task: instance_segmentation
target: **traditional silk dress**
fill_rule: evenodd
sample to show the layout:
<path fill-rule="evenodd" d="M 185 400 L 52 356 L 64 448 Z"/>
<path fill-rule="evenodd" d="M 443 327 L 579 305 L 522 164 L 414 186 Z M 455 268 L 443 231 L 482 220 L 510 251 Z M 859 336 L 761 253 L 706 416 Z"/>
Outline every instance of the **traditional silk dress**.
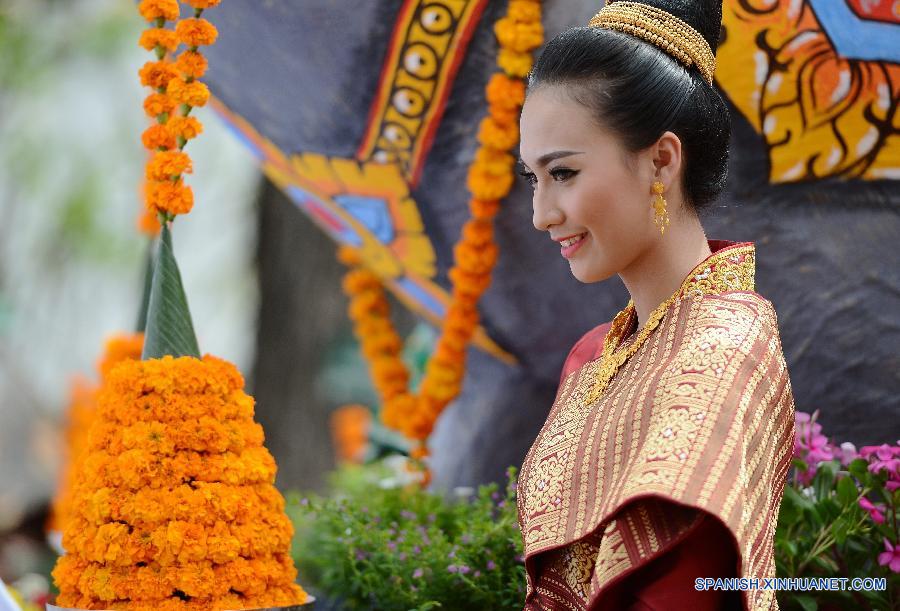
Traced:
<path fill-rule="evenodd" d="M 546 422 L 525 459 L 518 481 L 518 517 L 524 540 L 527 578 L 526 609 L 690 610 L 743 609 L 754 611 L 777 609 L 774 592 L 760 589 L 737 592 L 695 591 L 695 577 L 775 577 L 773 538 L 793 445 L 794 405 L 772 305 L 754 292 L 755 252 L 752 244 L 709 241 L 713 254 L 690 272 L 677 293 L 636 332 L 637 318 L 632 304 L 612 321 L 591 331 L 575 345 L 564 367 L 560 387 Z"/>

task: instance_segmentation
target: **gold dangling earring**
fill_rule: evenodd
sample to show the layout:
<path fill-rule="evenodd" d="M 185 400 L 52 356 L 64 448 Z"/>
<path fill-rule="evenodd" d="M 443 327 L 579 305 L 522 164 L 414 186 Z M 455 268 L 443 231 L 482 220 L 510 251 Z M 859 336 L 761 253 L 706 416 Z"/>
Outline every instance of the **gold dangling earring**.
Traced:
<path fill-rule="evenodd" d="M 661 235 L 664 235 L 666 228 L 670 222 L 667 210 L 667 202 L 663 196 L 664 188 L 663 182 L 655 181 L 652 188 L 654 194 L 655 194 L 652 206 L 655 213 L 655 224 L 660 230 Z"/>

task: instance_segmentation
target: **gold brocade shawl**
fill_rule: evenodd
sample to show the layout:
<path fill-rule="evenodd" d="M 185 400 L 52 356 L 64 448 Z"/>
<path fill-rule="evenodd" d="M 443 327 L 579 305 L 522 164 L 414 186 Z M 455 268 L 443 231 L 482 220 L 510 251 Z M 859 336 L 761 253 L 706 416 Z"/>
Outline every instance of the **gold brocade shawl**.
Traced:
<path fill-rule="evenodd" d="M 717 251 L 690 273 L 660 324 L 619 371 L 594 403 L 586 401 L 601 364 L 598 357 L 565 377 L 546 422 L 525 459 L 518 482 L 519 521 L 524 540 L 528 584 L 526 603 L 533 598 L 537 571 L 546 568 L 550 558 L 556 567 L 554 578 L 577 596 L 579 605 L 571 605 L 554 589 L 537 592 L 560 608 L 588 608 L 608 586 L 666 550 L 698 520 L 697 508 L 718 518 L 733 534 L 740 557 L 739 577 L 775 577 L 773 537 L 793 444 L 793 400 L 772 305 L 753 291 L 755 251 L 752 244 L 736 244 Z M 773 591 L 751 590 L 743 593 L 744 607 L 753 611 L 778 609 Z"/>

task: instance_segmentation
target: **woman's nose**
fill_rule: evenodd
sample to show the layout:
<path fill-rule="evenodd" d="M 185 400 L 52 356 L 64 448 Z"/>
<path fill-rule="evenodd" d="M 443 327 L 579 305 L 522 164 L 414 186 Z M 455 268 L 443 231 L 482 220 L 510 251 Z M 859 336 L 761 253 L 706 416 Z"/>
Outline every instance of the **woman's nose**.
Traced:
<path fill-rule="evenodd" d="M 549 231 L 550 227 L 560 224 L 564 221 L 564 216 L 559 209 L 551 199 L 541 195 L 537 190 L 533 198 L 533 224 L 536 229 L 540 231 Z"/>

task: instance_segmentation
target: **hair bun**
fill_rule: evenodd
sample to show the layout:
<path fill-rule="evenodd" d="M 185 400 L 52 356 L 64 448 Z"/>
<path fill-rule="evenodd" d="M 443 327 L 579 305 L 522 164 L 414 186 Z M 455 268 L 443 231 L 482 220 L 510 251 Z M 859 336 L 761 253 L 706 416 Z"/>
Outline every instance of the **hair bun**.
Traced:
<path fill-rule="evenodd" d="M 706 40 L 715 55 L 720 39 L 722 20 L 722 0 L 634 0 L 642 3 L 664 10 L 690 25 Z M 610 4 L 618 0 L 610 0 Z"/>

